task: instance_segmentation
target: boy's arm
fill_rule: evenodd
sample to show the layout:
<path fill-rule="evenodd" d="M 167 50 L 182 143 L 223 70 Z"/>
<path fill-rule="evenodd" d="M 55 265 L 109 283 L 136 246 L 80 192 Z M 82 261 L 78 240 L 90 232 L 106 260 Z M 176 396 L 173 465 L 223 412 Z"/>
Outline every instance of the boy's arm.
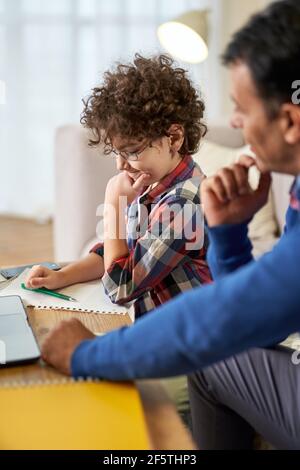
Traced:
<path fill-rule="evenodd" d="M 83 282 L 87 282 L 92 280 L 99 279 L 103 276 L 104 270 L 104 266 L 103 259 L 95 253 L 91 253 L 83 259 L 79 261 L 70 264 L 66 266 L 59 271 L 63 279 L 63 283 L 65 287 L 74 284 Z"/>
<path fill-rule="evenodd" d="M 137 241 L 134 250 L 123 254 L 120 252 L 119 258 L 112 260 L 103 277 L 103 284 L 112 301 L 118 303 L 126 303 L 130 301 L 156 286 L 160 282 L 175 268 L 192 254 L 193 249 L 198 256 L 204 255 L 203 243 L 204 239 L 204 230 L 203 217 L 200 206 L 182 197 L 174 196 L 159 206 L 149 222 L 148 228 Z M 206 266 L 203 261 L 203 283 L 210 281 L 209 269 L 205 275 Z M 108 246 L 106 244 L 104 254 Z"/>

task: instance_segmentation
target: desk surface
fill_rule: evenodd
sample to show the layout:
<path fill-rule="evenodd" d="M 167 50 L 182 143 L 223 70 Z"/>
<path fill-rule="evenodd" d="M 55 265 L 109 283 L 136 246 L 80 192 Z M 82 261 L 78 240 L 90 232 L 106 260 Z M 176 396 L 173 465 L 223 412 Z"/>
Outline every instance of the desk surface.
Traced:
<path fill-rule="evenodd" d="M 152 449 L 165 450 L 177 449 L 186 450 L 194 450 L 195 446 L 189 432 L 188 432 L 177 414 L 175 409 L 158 381 L 138 381 L 137 386 L 140 393 Z M 28 308 L 27 310 L 30 323 L 40 346 L 47 333 L 61 320 L 73 316 L 80 319 L 92 332 L 106 332 L 126 325 L 130 325 L 131 321 L 128 315 L 91 314 L 75 312 L 75 313 L 58 310 L 48 311 L 32 308 Z M 8 368 L 0 370 L 0 385 L 6 383 L 40 381 L 62 377 L 57 371 L 41 362 L 36 364 L 18 367 Z"/>

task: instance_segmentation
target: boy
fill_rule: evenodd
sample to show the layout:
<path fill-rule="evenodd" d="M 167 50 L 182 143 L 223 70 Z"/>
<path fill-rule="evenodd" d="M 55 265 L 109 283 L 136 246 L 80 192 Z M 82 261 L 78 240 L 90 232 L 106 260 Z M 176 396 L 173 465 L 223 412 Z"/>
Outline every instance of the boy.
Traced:
<path fill-rule="evenodd" d="M 172 59 L 163 55 L 152 58 L 144 58 L 137 54 L 133 64 L 119 65 L 116 70 L 105 74 L 103 86 L 95 88 L 86 102 L 81 122 L 95 134 L 89 145 L 104 145 L 104 153 L 116 155 L 119 174 L 110 180 L 106 188 L 104 222 L 105 233 L 103 242 L 94 247 L 87 258 L 72 264 L 56 272 L 37 266 L 32 269 L 27 280 L 27 288 L 45 287 L 55 289 L 77 283 L 101 278 L 107 293 L 113 302 L 123 304 L 134 301 L 135 318 L 142 316 L 181 292 L 211 282 L 210 272 L 206 262 L 207 241 L 200 204 L 200 185 L 204 178 L 203 173 L 190 156 L 198 150 L 200 141 L 206 131 L 206 127 L 202 122 L 205 107 L 182 68 L 174 68 Z M 126 216 L 124 209 L 124 199 L 127 206 Z"/>
<path fill-rule="evenodd" d="M 39 266 L 32 268 L 27 280 L 27 287 L 57 289 L 79 282 L 102 278 L 107 293 L 113 302 L 120 304 L 134 301 L 136 319 L 182 291 L 210 282 L 210 274 L 206 262 L 206 238 L 201 223 L 202 218 L 199 195 L 199 188 L 204 176 L 190 155 L 196 152 L 207 127 L 202 123 L 204 105 L 182 69 L 173 67 L 173 61 L 165 55 L 148 59 L 136 55 L 133 65 L 119 65 L 115 72 L 106 72 L 103 86 L 95 89 L 87 101 L 81 120 L 83 124 L 94 132 L 95 139 L 90 141 L 90 145 L 104 144 L 105 154 L 115 154 L 120 173 L 109 181 L 106 192 L 104 222 L 107 229 L 104 242 L 94 247 L 88 257 L 55 272 Z M 128 204 L 127 217 L 120 213 L 124 199 Z M 122 235 L 127 220 L 127 237 Z M 117 234 L 108 233 L 113 226 Z"/>

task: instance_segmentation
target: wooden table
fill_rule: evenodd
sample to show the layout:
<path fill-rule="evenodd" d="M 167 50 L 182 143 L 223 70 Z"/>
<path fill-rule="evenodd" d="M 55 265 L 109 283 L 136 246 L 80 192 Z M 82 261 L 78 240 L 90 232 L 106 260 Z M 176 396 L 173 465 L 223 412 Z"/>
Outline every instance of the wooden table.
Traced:
<path fill-rule="evenodd" d="M 146 423 L 152 449 L 157 450 L 169 450 L 173 449 L 186 450 L 193 450 L 196 448 L 194 443 L 190 434 L 181 421 L 175 409 L 158 381 L 138 381 L 137 385 L 141 398 L 144 410 Z M 62 319 L 69 318 L 73 316 L 80 319 L 89 329 L 95 333 L 106 332 L 126 325 L 130 325 L 131 321 L 128 315 L 90 314 L 75 312 L 68 312 L 60 310 L 43 310 L 30 307 L 27 310 L 29 320 L 40 346 L 48 332 Z M 17 382 L 28 383 L 32 381 L 45 381 L 49 379 L 61 378 L 61 374 L 41 361 L 36 364 L 3 369 L 0 370 L 0 386 L 6 384 L 11 384 Z"/>

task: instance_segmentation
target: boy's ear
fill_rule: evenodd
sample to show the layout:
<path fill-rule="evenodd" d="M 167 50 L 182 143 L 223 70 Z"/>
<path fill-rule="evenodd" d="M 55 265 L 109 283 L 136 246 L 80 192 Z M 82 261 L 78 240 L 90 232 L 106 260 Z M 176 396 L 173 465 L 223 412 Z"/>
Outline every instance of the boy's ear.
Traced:
<path fill-rule="evenodd" d="M 285 140 L 288 144 L 293 145 L 300 144 L 300 106 L 291 103 L 287 103 L 282 106 L 283 119 L 284 125 L 283 131 L 284 129 L 284 136 Z"/>
<path fill-rule="evenodd" d="M 183 144 L 185 135 L 184 134 L 184 129 L 182 125 L 178 124 L 172 124 L 168 130 L 169 137 L 170 141 L 170 149 L 172 153 L 174 153 L 178 152 L 181 148 Z"/>

